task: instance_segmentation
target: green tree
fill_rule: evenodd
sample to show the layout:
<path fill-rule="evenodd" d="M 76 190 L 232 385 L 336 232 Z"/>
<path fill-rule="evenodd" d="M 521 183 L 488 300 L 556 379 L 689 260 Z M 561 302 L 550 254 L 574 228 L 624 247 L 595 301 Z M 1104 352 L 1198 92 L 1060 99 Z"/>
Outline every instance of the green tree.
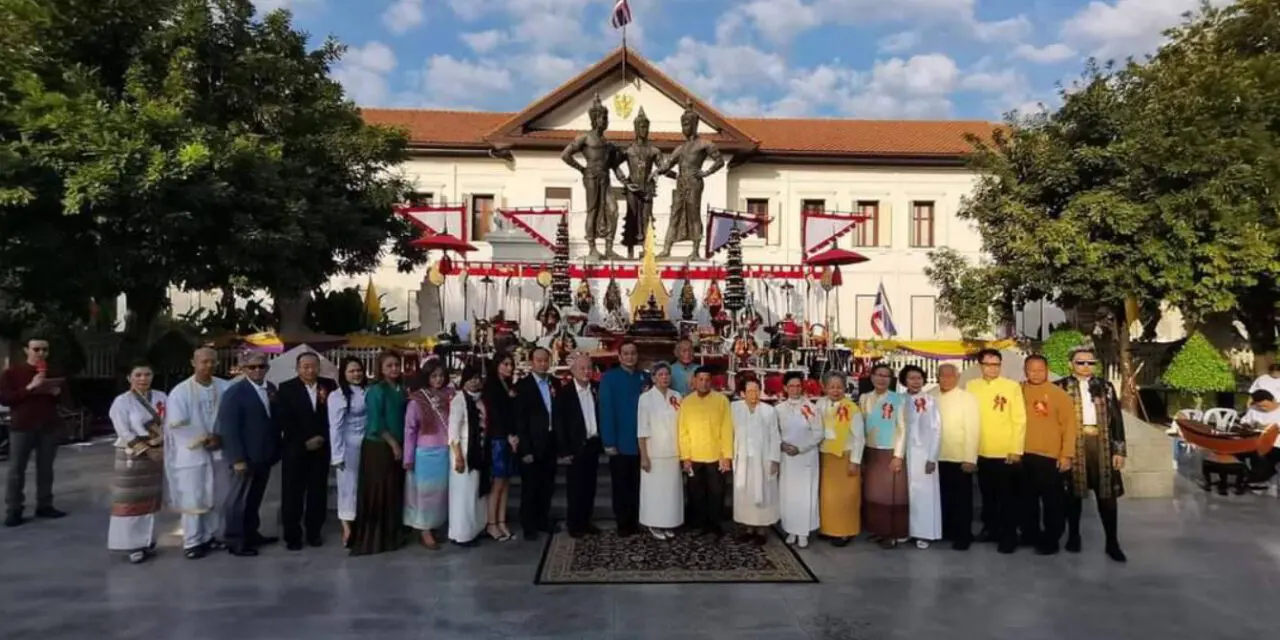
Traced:
<path fill-rule="evenodd" d="M 1280 159 L 1280 37 L 1280 0 L 1240 0 L 1219 9 L 1207 3 L 1168 34 L 1170 41 L 1147 63 L 1130 67 L 1135 113 L 1130 122 L 1128 161 L 1136 189 L 1168 218 L 1178 221 L 1172 232 L 1206 238 L 1192 247 L 1193 287 L 1171 287 L 1167 299 L 1195 321 L 1212 312 L 1234 311 L 1248 331 L 1257 369 L 1263 370 L 1275 359 L 1279 289 L 1275 275 L 1280 269 Z"/>
<path fill-rule="evenodd" d="M 1048 361 L 1051 373 L 1061 376 L 1071 375 L 1072 371 L 1069 356 L 1071 350 L 1086 343 L 1086 336 L 1078 330 L 1067 328 L 1054 329 L 1041 346 L 1042 353 Z"/>
<path fill-rule="evenodd" d="M 1161 378 L 1162 382 L 1172 388 L 1194 396 L 1197 410 L 1202 407 L 1204 394 L 1214 392 L 1228 392 L 1236 390 L 1236 377 L 1227 359 L 1201 334 L 1197 332 L 1191 335 L 1179 350 Z"/>

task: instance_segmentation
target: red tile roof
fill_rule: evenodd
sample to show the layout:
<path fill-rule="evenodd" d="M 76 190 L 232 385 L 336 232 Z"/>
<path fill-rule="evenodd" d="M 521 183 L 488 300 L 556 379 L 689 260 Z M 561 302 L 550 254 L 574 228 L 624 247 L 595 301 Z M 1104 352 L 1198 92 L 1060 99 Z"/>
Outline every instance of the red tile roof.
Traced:
<path fill-rule="evenodd" d="M 971 149 L 964 136 L 971 133 L 987 138 L 997 125 L 981 121 L 942 121 L 818 119 L 729 118 L 734 124 L 760 143 L 760 153 L 782 155 L 947 157 L 960 156 Z M 512 117 L 511 113 L 384 109 L 363 109 L 364 117 L 368 123 L 400 127 L 407 131 L 413 146 L 421 148 L 487 148 L 486 135 Z M 524 136 L 536 140 L 571 140 L 576 131 L 531 131 Z M 654 132 L 653 137 L 657 142 L 678 141 L 678 134 Z M 624 132 L 610 132 L 610 139 L 631 140 L 631 134 Z"/>

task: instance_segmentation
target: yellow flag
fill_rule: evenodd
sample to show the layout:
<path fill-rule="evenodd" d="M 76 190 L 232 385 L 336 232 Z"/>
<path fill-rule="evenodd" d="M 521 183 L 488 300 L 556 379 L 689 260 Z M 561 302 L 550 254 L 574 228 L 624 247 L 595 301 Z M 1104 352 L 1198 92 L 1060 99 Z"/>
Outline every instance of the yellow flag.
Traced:
<path fill-rule="evenodd" d="M 364 309 L 367 325 L 374 325 L 380 322 L 383 316 L 383 312 L 381 307 L 378 293 L 370 275 L 367 284 L 364 299 Z"/>

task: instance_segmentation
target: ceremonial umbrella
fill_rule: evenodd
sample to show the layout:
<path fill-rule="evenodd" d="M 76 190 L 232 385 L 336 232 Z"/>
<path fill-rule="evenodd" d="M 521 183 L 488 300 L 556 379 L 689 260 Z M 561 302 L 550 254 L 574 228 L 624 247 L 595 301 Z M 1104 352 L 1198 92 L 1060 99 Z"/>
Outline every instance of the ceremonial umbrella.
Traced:
<path fill-rule="evenodd" d="M 441 259 L 440 270 L 442 274 L 450 270 L 451 263 L 447 254 L 451 250 L 463 255 L 476 250 L 475 246 L 457 237 L 447 233 L 430 233 L 412 241 L 410 245 L 428 250 L 442 250 L 445 254 Z M 442 294 L 440 298 L 440 308 L 443 330 L 444 314 L 444 299 Z M 464 281 L 464 316 L 466 311 L 466 290 Z"/>
<path fill-rule="evenodd" d="M 867 257 L 861 254 L 832 246 L 827 250 L 809 257 L 805 261 L 806 265 L 814 266 L 829 267 L 833 269 L 830 280 L 831 287 L 842 286 L 842 277 L 839 267 L 843 265 L 851 265 L 869 261 Z M 831 341 L 835 339 L 840 333 L 828 327 L 828 334 Z M 837 327 L 839 323 L 839 299 L 837 295 L 836 304 Z"/>

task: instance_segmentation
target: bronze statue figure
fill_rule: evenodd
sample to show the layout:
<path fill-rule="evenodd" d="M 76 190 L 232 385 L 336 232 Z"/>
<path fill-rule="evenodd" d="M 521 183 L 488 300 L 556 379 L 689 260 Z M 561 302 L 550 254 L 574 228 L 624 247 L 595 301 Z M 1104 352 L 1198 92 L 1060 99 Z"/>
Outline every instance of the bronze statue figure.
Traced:
<path fill-rule="evenodd" d="M 626 187 L 627 210 L 622 233 L 622 244 L 627 247 L 627 259 L 633 259 L 635 247 L 643 245 L 652 217 L 657 175 L 654 170 L 664 159 L 662 152 L 649 141 L 650 122 L 642 106 L 634 121 L 635 141 L 622 152 L 621 162 L 614 168 L 615 175 Z M 629 173 L 625 177 L 621 169 L 625 162 Z"/>
<path fill-rule="evenodd" d="M 663 160 L 658 169 L 659 174 L 669 175 L 672 168 L 678 165 L 679 169 L 669 223 L 663 249 L 658 257 L 669 258 L 672 246 L 675 242 L 692 241 L 693 249 L 689 257 L 695 259 L 699 258 L 699 245 L 703 236 L 703 229 L 701 205 L 704 179 L 723 168 L 725 161 L 715 144 L 699 137 L 697 132 L 699 119 L 690 99 L 681 118 L 681 126 L 685 141 Z M 703 166 L 708 157 L 713 163 L 704 171 Z"/>
<path fill-rule="evenodd" d="M 561 159 L 582 174 L 586 195 L 586 213 L 585 236 L 588 240 L 590 251 L 587 259 L 598 260 L 602 257 L 596 247 L 596 239 L 605 239 L 605 254 L 612 259 L 621 259 L 612 249 L 616 230 L 617 216 L 616 203 L 610 206 L 613 197 L 609 172 L 617 160 L 619 153 L 614 145 L 606 140 L 605 133 L 608 126 L 608 112 L 597 93 L 588 112 L 592 129 L 580 135 L 562 151 Z M 575 156 L 581 152 L 586 164 L 580 163 Z"/>

